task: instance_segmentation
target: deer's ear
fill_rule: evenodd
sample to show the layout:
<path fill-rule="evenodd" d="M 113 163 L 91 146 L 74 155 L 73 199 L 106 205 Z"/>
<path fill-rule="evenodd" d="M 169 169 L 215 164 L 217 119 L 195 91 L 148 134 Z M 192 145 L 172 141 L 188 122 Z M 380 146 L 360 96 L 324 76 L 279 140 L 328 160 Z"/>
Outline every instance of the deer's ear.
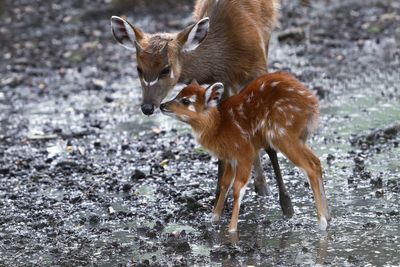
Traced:
<path fill-rule="evenodd" d="M 217 106 L 219 102 L 222 97 L 224 91 L 224 87 L 222 83 L 215 83 L 208 88 L 206 89 L 205 96 L 205 106 L 208 107 L 213 107 Z"/>
<path fill-rule="evenodd" d="M 144 34 L 139 28 L 135 27 L 132 25 L 127 21 L 117 16 L 112 16 L 111 19 L 111 27 L 114 38 L 122 45 L 126 48 L 130 50 L 134 50 L 135 48 L 138 50 L 142 50 L 142 48 L 140 44 L 140 42 L 144 36 Z"/>
<path fill-rule="evenodd" d="M 178 34 L 177 38 L 180 45 L 181 45 L 183 53 L 184 52 L 189 52 L 195 50 L 207 36 L 209 29 L 209 19 L 210 18 L 206 17 L 197 22 L 197 23 L 191 26 L 190 26 Z"/>

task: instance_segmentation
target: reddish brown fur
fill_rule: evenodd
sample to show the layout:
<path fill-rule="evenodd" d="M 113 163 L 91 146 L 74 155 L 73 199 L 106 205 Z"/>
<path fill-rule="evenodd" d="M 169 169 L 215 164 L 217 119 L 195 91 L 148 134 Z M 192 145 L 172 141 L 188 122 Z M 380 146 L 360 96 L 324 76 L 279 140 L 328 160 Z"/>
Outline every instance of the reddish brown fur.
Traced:
<path fill-rule="evenodd" d="M 241 88 L 245 84 L 266 72 L 267 67 L 268 49 L 269 40 L 271 32 L 277 21 L 279 4 L 277 0 L 218 0 L 197 0 L 194 15 L 195 20 L 208 16 L 210 17 L 210 31 L 207 38 L 198 49 L 194 53 L 183 56 L 182 80 L 195 78 L 200 84 L 205 83 L 221 82 L 232 90 L 233 93 L 237 93 Z"/>
<path fill-rule="evenodd" d="M 293 77 L 288 74 L 280 72 L 265 75 L 255 80 L 239 93 L 223 101 L 216 107 L 207 107 L 205 96 L 207 90 L 196 84 L 192 84 L 183 89 L 175 99 L 163 105 L 163 111 L 168 114 L 174 114 L 177 118 L 190 124 L 197 137 L 198 142 L 219 158 L 225 161 L 226 166 L 221 187 L 221 193 L 213 213 L 218 218 L 221 213 L 226 195 L 233 178 L 234 206 L 230 228 L 231 232 L 236 230 L 240 203 L 240 192 L 247 186 L 253 160 L 258 154 L 260 149 L 270 146 L 280 151 L 297 166 L 305 170 L 310 180 L 316 202 L 318 218 L 322 229 L 326 228 L 326 222 L 330 218 L 326 202 L 325 193 L 322 181 L 322 171 L 319 159 L 311 150 L 305 142 L 308 136 L 315 126 L 319 112 L 317 99 L 314 94 Z M 195 110 L 189 108 L 181 103 L 182 99 L 192 98 L 196 95 L 196 101 L 193 105 Z M 213 91 L 210 98 L 214 98 Z"/>

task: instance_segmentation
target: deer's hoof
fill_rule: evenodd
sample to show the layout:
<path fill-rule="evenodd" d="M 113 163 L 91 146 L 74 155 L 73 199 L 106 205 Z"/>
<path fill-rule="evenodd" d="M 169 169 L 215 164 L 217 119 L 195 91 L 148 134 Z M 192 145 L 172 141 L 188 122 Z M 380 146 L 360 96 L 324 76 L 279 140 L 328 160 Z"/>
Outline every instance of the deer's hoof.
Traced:
<path fill-rule="evenodd" d="M 267 196 L 271 195 L 271 192 L 267 184 L 265 183 L 261 183 L 259 184 L 255 183 L 255 189 L 256 193 L 260 196 Z"/>

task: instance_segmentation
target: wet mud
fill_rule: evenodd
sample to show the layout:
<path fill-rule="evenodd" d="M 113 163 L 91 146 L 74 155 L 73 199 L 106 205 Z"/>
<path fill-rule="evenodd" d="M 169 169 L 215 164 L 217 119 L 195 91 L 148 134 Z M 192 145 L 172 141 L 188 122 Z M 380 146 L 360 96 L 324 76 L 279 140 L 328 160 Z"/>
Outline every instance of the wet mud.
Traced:
<path fill-rule="evenodd" d="M 143 116 L 140 111 L 140 89 L 133 55 L 116 44 L 110 33 L 109 16 L 124 15 L 147 31 L 178 30 L 189 24 L 192 1 L 37 1 L 34 6 L 30 1 L 0 1 L 0 266 L 287 266 L 320 265 L 341 266 L 395 266 L 400 264 L 399 213 L 400 195 L 400 87 L 400 5 L 395 1 L 309 1 L 282 1 L 280 24 L 271 41 L 269 66 L 271 70 L 284 70 L 292 72 L 319 96 L 321 108 L 320 126 L 309 143 L 321 158 L 327 195 L 333 219 L 327 232 L 318 232 L 311 190 L 304 175 L 283 157 L 279 156 L 285 182 L 292 197 L 295 213 L 292 219 L 284 218 L 280 210 L 277 190 L 267 155 L 263 155 L 263 162 L 272 192 L 272 196 L 258 197 L 251 182 L 243 201 L 237 235 L 229 235 L 227 231 L 232 203 L 230 197 L 220 224 L 211 224 L 210 220 L 216 185 L 217 161 L 198 146 L 187 127 L 160 114 L 150 117 Z"/>

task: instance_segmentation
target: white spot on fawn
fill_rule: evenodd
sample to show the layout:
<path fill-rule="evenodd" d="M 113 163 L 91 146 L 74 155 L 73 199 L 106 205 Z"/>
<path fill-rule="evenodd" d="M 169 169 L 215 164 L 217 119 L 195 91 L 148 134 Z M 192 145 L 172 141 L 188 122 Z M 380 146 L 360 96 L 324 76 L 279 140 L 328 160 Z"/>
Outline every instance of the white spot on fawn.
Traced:
<path fill-rule="evenodd" d="M 292 109 L 293 111 L 298 112 L 302 110 L 301 108 L 297 106 L 293 106 Z"/>
<path fill-rule="evenodd" d="M 252 134 L 253 135 L 254 135 L 260 130 L 265 128 L 265 120 L 261 120 L 257 126 L 257 127 L 253 129 Z"/>
<path fill-rule="evenodd" d="M 268 130 L 267 135 L 269 140 L 273 140 L 275 137 L 275 132 L 272 130 Z"/>
<path fill-rule="evenodd" d="M 251 94 L 247 97 L 246 102 L 249 103 L 250 103 L 254 95 L 253 96 L 253 92 L 251 92 Z"/>
<path fill-rule="evenodd" d="M 241 134 L 244 139 L 248 139 L 249 138 L 249 134 L 244 130 L 236 120 L 233 121 L 236 126 L 239 130 Z"/>
<path fill-rule="evenodd" d="M 286 134 L 286 129 L 285 128 L 279 127 L 277 133 L 278 131 L 279 136 L 280 134 L 281 136 Z"/>
<path fill-rule="evenodd" d="M 260 91 L 263 92 L 265 88 L 265 82 L 262 82 L 261 86 L 259 88 Z"/>
<path fill-rule="evenodd" d="M 271 83 L 271 87 L 275 87 L 281 82 L 279 81 L 275 81 Z"/>
<path fill-rule="evenodd" d="M 246 115 L 245 115 L 243 107 L 243 103 L 241 103 L 237 110 L 237 111 L 239 115 L 242 119 L 247 119 Z"/>
<path fill-rule="evenodd" d="M 189 110 L 193 112 L 196 112 L 194 105 L 189 105 L 188 107 L 188 111 Z"/>
<path fill-rule="evenodd" d="M 232 108 L 231 110 L 230 108 L 229 113 L 233 121 L 235 119 L 234 116 L 234 112 Z"/>
<path fill-rule="evenodd" d="M 276 110 L 282 113 L 284 113 L 284 111 L 282 107 L 280 106 L 279 106 L 275 109 L 278 109 Z"/>

